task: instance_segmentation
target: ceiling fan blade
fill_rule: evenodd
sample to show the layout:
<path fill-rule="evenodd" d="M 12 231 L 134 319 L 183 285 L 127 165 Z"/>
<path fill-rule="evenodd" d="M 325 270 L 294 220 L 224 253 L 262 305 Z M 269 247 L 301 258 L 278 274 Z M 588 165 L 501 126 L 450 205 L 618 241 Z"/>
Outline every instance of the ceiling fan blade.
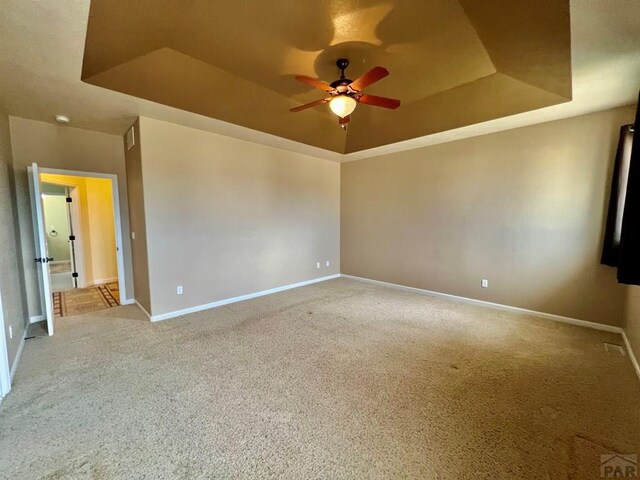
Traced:
<path fill-rule="evenodd" d="M 359 97 L 359 102 L 365 104 L 380 107 L 391 109 L 397 109 L 400 105 L 400 100 L 390 98 L 382 97 L 371 95 L 364 94 Z"/>
<path fill-rule="evenodd" d="M 361 91 L 368 86 L 376 82 L 389 75 L 389 73 L 387 69 L 381 66 L 377 66 L 372 69 L 354 81 L 349 85 L 351 89 L 357 91 Z"/>
<path fill-rule="evenodd" d="M 341 117 L 337 118 L 339 119 L 339 123 L 340 125 L 344 125 L 348 123 L 351 119 L 351 118 L 348 114 L 347 116 L 343 118 Z"/>
<path fill-rule="evenodd" d="M 320 80 L 309 77 L 308 76 L 296 75 L 295 79 L 299 81 L 307 84 L 311 86 L 325 91 L 330 92 L 334 91 L 334 88 L 327 83 Z"/>
<path fill-rule="evenodd" d="M 330 96 L 329 98 L 325 98 L 317 100 L 316 101 L 301 105 L 297 107 L 290 109 L 291 112 L 296 112 L 319 105 L 326 103 L 330 100 Z"/>

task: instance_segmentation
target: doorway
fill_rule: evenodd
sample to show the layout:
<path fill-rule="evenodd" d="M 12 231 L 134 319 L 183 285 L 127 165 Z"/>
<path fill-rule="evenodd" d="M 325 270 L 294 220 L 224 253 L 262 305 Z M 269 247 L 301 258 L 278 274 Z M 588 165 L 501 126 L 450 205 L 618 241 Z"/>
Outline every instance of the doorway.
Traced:
<path fill-rule="evenodd" d="M 40 278 L 43 309 L 46 313 L 49 334 L 53 334 L 53 320 L 62 317 L 93 312 L 120 305 L 120 299 L 124 297 L 124 274 L 117 180 L 115 175 L 47 169 L 40 169 L 33 165 L 31 171 L 34 212 L 34 231 L 39 248 L 35 259 L 40 265 Z"/>

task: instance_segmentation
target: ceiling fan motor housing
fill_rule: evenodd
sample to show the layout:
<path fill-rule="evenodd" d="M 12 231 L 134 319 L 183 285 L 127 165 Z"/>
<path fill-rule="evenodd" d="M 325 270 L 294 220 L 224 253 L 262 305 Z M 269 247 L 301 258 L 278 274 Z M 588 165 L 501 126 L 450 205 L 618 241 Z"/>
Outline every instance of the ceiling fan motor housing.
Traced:
<path fill-rule="evenodd" d="M 335 81 L 330 84 L 330 86 L 337 90 L 338 93 L 349 93 L 348 85 L 352 83 L 352 80 L 344 78 L 345 79 L 340 79 Z"/>
<path fill-rule="evenodd" d="M 350 93 L 348 87 L 353 81 L 345 77 L 345 70 L 349 64 L 349 60 L 345 58 L 341 58 L 336 61 L 336 65 L 341 72 L 341 77 L 330 84 L 336 90 L 338 94 L 346 94 Z"/>

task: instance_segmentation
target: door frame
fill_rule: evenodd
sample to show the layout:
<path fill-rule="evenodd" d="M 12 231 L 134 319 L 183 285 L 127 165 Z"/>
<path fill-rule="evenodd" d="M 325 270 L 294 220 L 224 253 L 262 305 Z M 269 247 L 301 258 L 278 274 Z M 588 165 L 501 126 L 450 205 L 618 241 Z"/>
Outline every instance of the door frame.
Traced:
<path fill-rule="evenodd" d="M 107 179 L 111 180 L 114 219 L 118 277 L 120 296 L 120 304 L 123 305 L 128 302 L 125 280 L 124 257 L 123 244 L 124 246 L 122 231 L 118 184 L 118 176 L 114 174 L 58 169 L 42 167 L 38 169 L 42 173 L 80 177 L 97 178 Z"/>

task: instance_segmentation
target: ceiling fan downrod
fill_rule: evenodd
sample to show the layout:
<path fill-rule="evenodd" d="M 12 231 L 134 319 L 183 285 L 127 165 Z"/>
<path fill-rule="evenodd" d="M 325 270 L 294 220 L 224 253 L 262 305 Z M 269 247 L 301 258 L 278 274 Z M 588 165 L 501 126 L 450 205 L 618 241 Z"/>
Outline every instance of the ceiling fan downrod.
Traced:
<path fill-rule="evenodd" d="M 341 58 L 336 61 L 337 68 L 341 70 L 341 74 L 340 78 L 341 80 L 346 78 L 344 73 L 349 64 L 349 60 L 345 58 Z"/>

